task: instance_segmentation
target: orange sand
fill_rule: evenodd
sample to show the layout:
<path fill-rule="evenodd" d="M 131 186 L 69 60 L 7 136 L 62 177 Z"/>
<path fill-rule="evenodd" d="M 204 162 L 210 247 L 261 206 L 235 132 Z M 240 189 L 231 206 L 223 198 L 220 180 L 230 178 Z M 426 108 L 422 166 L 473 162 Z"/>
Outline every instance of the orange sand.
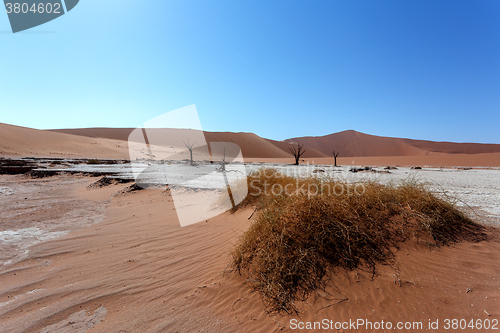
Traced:
<path fill-rule="evenodd" d="M 500 235 L 498 229 L 489 228 L 487 240 L 479 242 L 467 242 L 445 247 L 429 247 L 424 243 L 406 242 L 397 253 L 397 265 L 378 266 L 379 274 L 374 279 L 361 270 L 348 273 L 336 272 L 326 292 L 301 304 L 302 316 L 270 316 L 265 312 L 259 295 L 251 291 L 237 274 L 224 271 L 230 259 L 229 253 L 240 235 L 249 227 L 252 209 L 241 210 L 234 214 L 226 213 L 205 222 L 180 228 L 169 192 L 150 190 L 115 195 L 124 185 L 118 185 L 97 189 L 85 188 L 97 179 L 87 178 L 75 185 L 68 176 L 55 176 L 49 182 L 59 182 L 58 192 L 65 185 L 65 198 L 94 202 L 109 202 L 104 221 L 73 232 L 61 238 L 34 246 L 25 260 L 13 265 L 0 268 L 0 326 L 3 332 L 82 332 L 87 328 L 94 332 L 291 332 L 289 320 L 316 321 L 326 318 L 337 321 L 362 318 L 374 321 L 421 321 L 427 323 L 429 319 L 442 321 L 447 318 L 482 319 L 500 319 Z M 3 182 L 18 179 L 19 187 L 23 186 L 19 176 L 2 176 Z M 40 185 L 48 184 L 49 179 L 29 180 Z M 52 207 L 41 207 L 49 220 Z"/>

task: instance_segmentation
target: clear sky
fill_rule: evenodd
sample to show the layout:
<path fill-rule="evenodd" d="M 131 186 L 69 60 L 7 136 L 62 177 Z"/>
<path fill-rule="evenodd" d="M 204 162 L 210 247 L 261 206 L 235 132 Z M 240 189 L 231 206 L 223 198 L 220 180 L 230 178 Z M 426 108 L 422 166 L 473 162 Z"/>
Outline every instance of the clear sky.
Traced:
<path fill-rule="evenodd" d="M 358 0 L 292 1 L 258 1 L 82 0 L 71 12 L 51 22 L 24 32 L 12 34 L 6 12 L 0 14 L 0 122 L 42 129 L 88 127 L 135 127 L 156 116 L 195 103 L 203 128 L 210 131 L 253 132 L 264 137 L 279 140 L 300 136 L 318 136 L 349 129 L 376 135 L 447 141 L 500 143 L 500 1 L 419 0 L 411 1 Z"/>

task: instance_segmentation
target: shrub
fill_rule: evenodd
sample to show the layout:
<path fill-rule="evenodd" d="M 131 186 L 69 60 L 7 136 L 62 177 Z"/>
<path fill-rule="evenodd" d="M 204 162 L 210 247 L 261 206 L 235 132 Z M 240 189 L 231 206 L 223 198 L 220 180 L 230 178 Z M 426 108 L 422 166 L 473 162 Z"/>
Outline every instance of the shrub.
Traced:
<path fill-rule="evenodd" d="M 261 293 L 269 312 L 297 313 L 294 301 L 307 299 L 311 292 L 324 286 L 328 270 L 335 267 L 351 270 L 363 264 L 375 275 L 375 264 L 393 259 L 392 248 L 409 238 L 431 237 L 437 245 L 456 241 L 465 230 L 477 230 L 478 226 L 450 203 L 432 194 L 421 185 L 408 182 L 397 186 L 366 182 L 357 186 L 363 186 L 363 193 L 332 191 L 332 187 L 339 188 L 353 185 L 327 178 L 307 177 L 299 178 L 282 175 L 275 170 L 266 170 L 248 175 L 249 196 L 239 205 L 257 205 L 257 211 L 254 223 L 244 234 L 232 252 L 233 268 L 247 278 L 248 283 Z M 280 193 L 271 191 L 264 192 L 264 188 L 272 188 L 275 183 L 275 188 L 288 186 L 289 191 Z M 318 191 L 302 191 L 301 189 L 318 187 Z"/>
<path fill-rule="evenodd" d="M 99 160 L 95 159 L 92 159 L 88 160 L 87 164 L 90 165 L 96 165 L 101 164 Z"/>

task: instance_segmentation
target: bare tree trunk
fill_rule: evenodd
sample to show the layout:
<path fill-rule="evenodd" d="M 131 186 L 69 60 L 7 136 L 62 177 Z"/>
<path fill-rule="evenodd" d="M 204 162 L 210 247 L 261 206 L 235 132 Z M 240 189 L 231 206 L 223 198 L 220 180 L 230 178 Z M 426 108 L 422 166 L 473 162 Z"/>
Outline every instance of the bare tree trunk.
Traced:
<path fill-rule="evenodd" d="M 337 158 L 339 154 L 339 152 L 333 151 L 334 162 L 334 166 L 337 166 Z"/>
<path fill-rule="evenodd" d="M 304 154 L 306 150 L 304 148 L 303 150 L 303 145 L 298 145 L 297 148 L 290 148 L 289 151 L 291 152 L 295 159 L 295 164 L 293 165 L 299 165 L 299 161 L 300 157 Z"/>
<path fill-rule="evenodd" d="M 225 150 L 224 148 L 223 156 L 220 169 L 219 170 L 223 173 L 224 181 L 225 179 L 226 188 L 232 205 L 233 211 L 236 207 L 234 199 L 232 192 L 227 176 L 226 164 L 225 155 Z"/>
<path fill-rule="evenodd" d="M 193 146 L 196 144 L 194 143 L 190 145 L 189 142 L 189 138 L 187 143 L 183 141 L 183 142 L 189 151 L 190 153 L 190 165 L 193 166 L 194 166 L 193 155 Z"/>

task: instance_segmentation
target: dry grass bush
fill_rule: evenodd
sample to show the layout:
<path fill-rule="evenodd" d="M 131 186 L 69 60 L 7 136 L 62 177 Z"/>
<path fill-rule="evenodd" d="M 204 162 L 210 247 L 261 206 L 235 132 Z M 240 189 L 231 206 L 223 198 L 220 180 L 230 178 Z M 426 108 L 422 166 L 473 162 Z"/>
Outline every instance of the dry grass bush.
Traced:
<path fill-rule="evenodd" d="M 347 191 L 349 184 L 337 182 L 333 179 L 312 177 L 298 178 L 283 175 L 274 170 L 266 169 L 248 176 L 249 195 L 241 205 L 258 205 L 254 223 L 242 237 L 233 252 L 233 268 L 245 276 L 250 284 L 261 293 L 269 312 L 297 313 L 294 301 L 307 299 L 311 292 L 324 286 L 329 269 L 338 267 L 350 270 L 362 265 L 375 273 L 375 264 L 393 259 L 392 249 L 407 239 L 431 236 L 438 245 L 458 240 L 463 231 L 477 229 L 477 225 L 450 203 L 432 194 L 421 185 L 408 182 L 395 187 L 368 182 L 358 185 L 358 191 Z M 277 189 L 288 186 L 288 190 L 279 193 Z M 318 191 L 307 191 L 308 187 L 314 190 L 317 186 Z M 346 190 L 341 193 L 341 186 Z M 360 185 L 364 189 L 361 194 Z"/>

